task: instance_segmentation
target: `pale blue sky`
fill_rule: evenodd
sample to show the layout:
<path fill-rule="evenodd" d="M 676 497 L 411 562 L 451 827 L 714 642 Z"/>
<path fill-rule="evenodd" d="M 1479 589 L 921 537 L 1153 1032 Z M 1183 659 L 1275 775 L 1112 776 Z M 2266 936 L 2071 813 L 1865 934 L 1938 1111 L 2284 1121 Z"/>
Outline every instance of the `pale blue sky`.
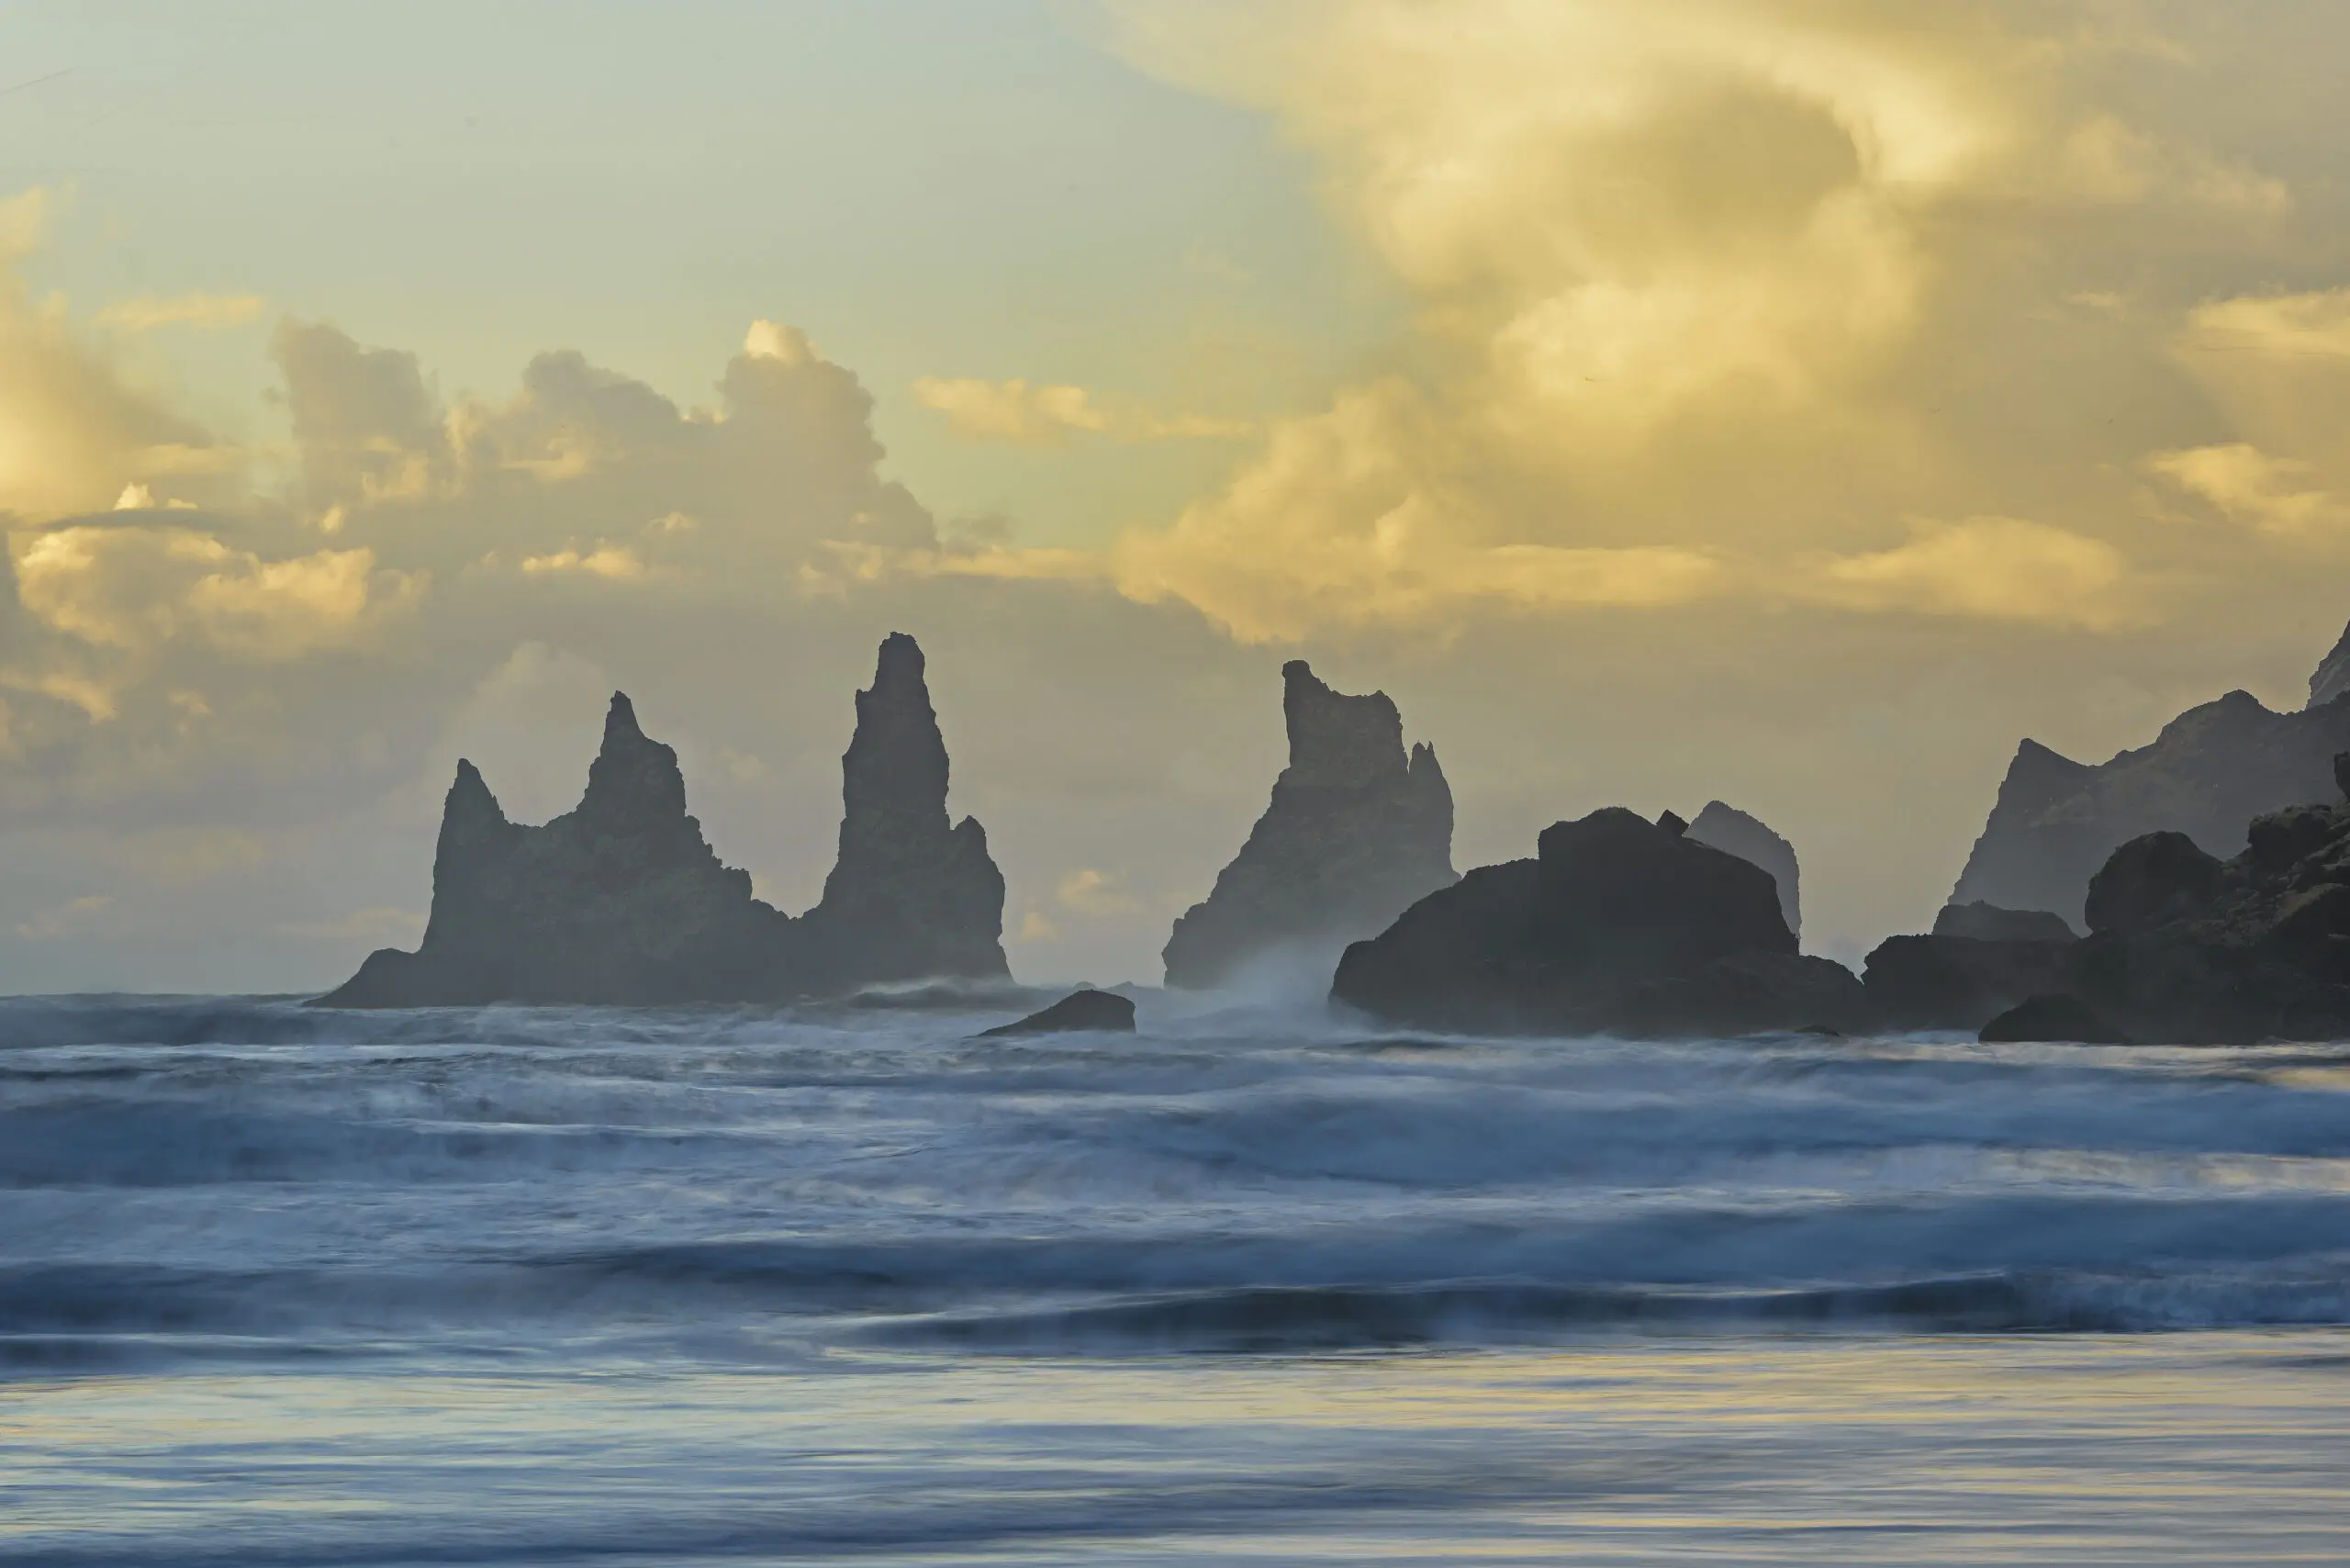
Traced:
<path fill-rule="evenodd" d="M 265 333 L 280 313 L 335 322 L 364 342 L 414 349 L 446 393 L 503 394 L 530 353 L 565 346 L 698 403 L 755 317 L 789 319 L 867 381 L 896 472 L 944 518 L 1002 509 L 1034 542 L 1093 538 L 1121 522 L 1160 519 L 1233 465 L 1230 442 L 1087 442 L 1045 454 L 957 440 L 909 390 L 923 375 L 1072 383 L 1168 409 L 1253 419 L 1308 407 L 1390 330 L 1391 308 L 1314 199 L 1310 172 L 1255 114 L 1154 81 L 1117 60 L 1088 7 L 1034 0 L 967 6 L 907 0 L 705 6 L 420 2 L 381 6 L 244 1 L 190 6 L 101 3 L 0 5 L 0 194 L 41 185 L 65 197 L 51 243 L 25 268 L 36 288 L 63 290 L 79 317 L 122 297 L 199 290 L 265 297 L 267 316 L 228 334 L 163 333 L 148 347 L 207 418 L 246 438 L 267 437 Z"/>

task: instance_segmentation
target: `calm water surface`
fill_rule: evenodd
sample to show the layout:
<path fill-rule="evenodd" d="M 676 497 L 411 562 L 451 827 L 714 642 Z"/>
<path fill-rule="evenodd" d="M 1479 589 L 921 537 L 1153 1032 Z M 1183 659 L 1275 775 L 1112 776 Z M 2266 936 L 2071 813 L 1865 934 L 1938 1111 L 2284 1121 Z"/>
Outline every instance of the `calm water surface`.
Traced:
<path fill-rule="evenodd" d="M 905 1008 L 800 1014 L 520 1010 L 339 1016 L 244 999 L 0 1001 L 0 1563 L 1133 1562 L 2342 1563 L 2350 1547 L 2350 1049 L 2065 1050 L 1921 1040 L 1479 1043 L 1368 1035 L 1307 1013 L 1146 1011 L 1143 1038 L 971 1042 L 1002 1011 Z"/>

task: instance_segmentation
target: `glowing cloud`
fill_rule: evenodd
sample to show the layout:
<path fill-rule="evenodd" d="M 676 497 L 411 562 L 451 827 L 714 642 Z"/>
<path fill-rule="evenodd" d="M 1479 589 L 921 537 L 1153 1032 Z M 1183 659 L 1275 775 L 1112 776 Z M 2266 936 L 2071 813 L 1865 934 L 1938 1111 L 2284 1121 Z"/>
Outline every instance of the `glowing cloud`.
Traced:
<path fill-rule="evenodd" d="M 267 304 L 258 297 L 190 293 L 171 297 L 140 296 L 103 308 L 94 319 L 97 326 L 125 332 L 145 332 L 176 325 L 199 330 L 218 330 L 244 324 L 259 319 Z"/>

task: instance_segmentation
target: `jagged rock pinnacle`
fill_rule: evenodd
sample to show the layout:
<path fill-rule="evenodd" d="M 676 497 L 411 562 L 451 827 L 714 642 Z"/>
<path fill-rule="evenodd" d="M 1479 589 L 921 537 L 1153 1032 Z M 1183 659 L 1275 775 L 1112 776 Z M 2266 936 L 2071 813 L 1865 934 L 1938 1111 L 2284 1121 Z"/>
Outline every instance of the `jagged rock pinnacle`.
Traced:
<path fill-rule="evenodd" d="M 1274 783 L 1270 803 L 1237 857 L 1219 876 L 1210 897 L 1178 919 L 1163 954 L 1169 985 L 1213 987 L 1278 948 L 1326 974 L 1348 942 L 1377 933 L 1416 899 L 1456 879 L 1450 862 L 1452 799 L 1433 749 L 1422 743 L 1405 753 L 1397 707 L 1385 694 L 1343 695 L 1319 680 L 1304 660 L 1292 660 L 1281 668 L 1289 762 Z"/>
<path fill-rule="evenodd" d="M 984 829 L 972 818 L 952 826 L 946 806 L 951 766 L 928 691 L 923 655 L 912 636 L 892 632 L 879 645 L 873 685 L 856 695 L 856 727 L 843 760 L 843 807 L 838 857 L 819 905 L 805 917 L 823 964 L 869 981 L 935 976 L 993 978 L 1010 973 L 1001 945 L 1003 882 L 987 849 Z"/>

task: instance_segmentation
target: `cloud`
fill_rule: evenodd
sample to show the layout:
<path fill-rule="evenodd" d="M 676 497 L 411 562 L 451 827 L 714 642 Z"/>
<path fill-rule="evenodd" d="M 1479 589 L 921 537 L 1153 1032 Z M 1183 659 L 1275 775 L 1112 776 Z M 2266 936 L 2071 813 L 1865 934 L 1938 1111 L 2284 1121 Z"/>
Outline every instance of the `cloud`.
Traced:
<path fill-rule="evenodd" d="M 84 644 L 140 654 L 185 636 L 242 657 L 277 661 L 346 644 L 411 610 L 425 589 L 423 576 L 379 570 L 372 549 L 329 550 L 272 561 L 190 526 L 85 523 L 9 536 L 19 602 L 39 622 Z"/>
<path fill-rule="evenodd" d="M 84 934 L 112 906 L 113 898 L 104 895 L 84 895 L 40 912 L 28 920 L 17 924 L 14 929 L 18 936 L 31 941 L 52 941 Z"/>
<path fill-rule="evenodd" d="M 946 416 L 955 432 L 971 440 L 1040 446 L 1059 444 L 1076 433 L 1101 434 L 1125 441 L 1231 439 L 1251 432 L 1250 423 L 1195 414 L 1160 414 L 1143 408 L 1104 408 L 1085 388 L 1071 385 L 1032 385 L 1021 378 L 994 382 L 980 379 L 922 377 L 912 385 L 918 402 Z"/>
<path fill-rule="evenodd" d="M 1080 867 L 1064 875 L 1056 885 L 1055 898 L 1061 906 L 1082 914 L 1097 916 L 1125 913 L 1139 908 L 1137 902 L 1124 889 L 1121 876 L 1091 867 Z"/>
<path fill-rule="evenodd" d="M 272 350 L 284 382 L 294 437 L 309 496 L 319 505 L 422 499 L 448 483 L 453 458 L 435 401 L 413 354 L 389 350 L 366 350 L 330 325 L 287 321 L 277 328 Z"/>
<path fill-rule="evenodd" d="M 1452 629 L 1495 610 L 1535 615 L 1739 597 L 1758 607 L 1785 599 L 1821 552 L 1852 558 L 1833 592 L 1939 615 L 2037 620 L 2058 614 L 2025 574 L 1994 569 L 2019 547 L 2069 580 L 2124 571 L 2113 529 L 2141 451 L 2021 454 L 2002 431 L 2069 418 L 2065 404 L 2117 357 L 2116 323 L 2153 356 L 2166 328 L 2100 310 L 2026 342 L 2004 326 L 2053 299 L 2115 298 L 2122 258 L 2209 247 L 2217 211 L 2247 254 L 2274 244 L 2296 208 L 2291 186 L 2179 112 L 2166 78 L 2201 62 L 2176 40 L 2086 3 L 2026 13 L 1994 5 L 1809 4 L 1807 0 L 1459 0 L 1132 3 L 1116 7 L 1127 56 L 1164 78 L 1263 111 L 1317 166 L 1327 203 L 1410 301 L 1409 334 L 1386 374 L 1337 388 L 1326 409 L 1284 421 L 1222 490 L 1120 542 L 1118 579 L 1139 597 L 1180 596 L 1246 637 L 1294 639 L 1350 625 Z M 1991 516 L 2044 510 L 2064 543 L 1971 524 L 1879 554 L 1852 544 L 1898 516 Z M 2336 330 L 2329 306 L 2206 310 L 2196 328 L 2309 346 Z M 2109 629 L 2123 623 L 2103 610 L 2074 621 Z M 1984 584 L 2024 596 L 2003 608 Z"/>
<path fill-rule="evenodd" d="M 1286 422 L 1274 431 L 1267 450 L 1226 490 L 1187 510 L 1169 530 L 1130 530 L 1113 553 L 1121 589 L 1146 603 L 1174 596 L 1192 603 L 1247 642 L 1300 638 L 1320 625 L 1411 623 L 1477 603 L 1531 610 L 1683 604 L 1727 587 L 1720 565 L 1702 550 L 1673 545 L 1584 546 L 1478 541 L 1494 521 L 1438 410 L 1401 380 L 1347 390 L 1327 414 Z"/>
<path fill-rule="evenodd" d="M 1956 523 L 1920 523 L 1910 541 L 1895 548 L 1829 560 L 1812 589 L 1820 599 L 1851 608 L 2042 622 L 2101 629 L 2128 622 L 2133 609 L 2125 595 L 2127 566 L 2120 551 L 2105 542 L 2020 519 L 1985 517 Z"/>
<path fill-rule="evenodd" d="M 917 399 L 924 406 L 946 415 L 956 432 L 972 439 L 1026 444 L 1051 444 L 1066 439 L 1071 431 L 1102 431 L 1109 428 L 1109 418 L 1094 406 L 1087 390 L 1075 385 L 1032 386 L 1019 378 L 1002 382 L 922 377 L 913 384 Z"/>
<path fill-rule="evenodd" d="M 2304 460 L 2275 457 L 2246 442 L 2235 442 L 2156 454 L 2148 466 L 2182 489 L 2207 501 L 2231 520 L 2276 537 L 2300 538 L 2340 531 L 2350 520 L 2350 504 L 2318 483 L 2316 465 Z"/>
<path fill-rule="evenodd" d="M 246 295 L 218 295 L 193 292 L 171 297 L 140 296 L 105 307 L 93 318 L 96 326 L 136 334 L 173 326 L 182 326 L 201 330 L 218 330 L 244 324 L 258 319 L 266 308 L 266 302 L 258 297 Z"/>
<path fill-rule="evenodd" d="M 2350 287 L 2292 294 L 2234 297 L 2198 306 L 2188 317 L 2182 346 L 2190 352 L 2237 353 L 2266 357 L 2350 361 Z"/>
<path fill-rule="evenodd" d="M 35 305 L 9 264 L 39 247 L 46 230 L 51 202 L 46 192 L 36 189 L 0 202 L 0 512 L 37 521 L 105 509 L 129 485 L 173 475 L 207 476 L 233 473 L 236 454 L 219 450 L 206 432 L 133 386 L 119 368 L 97 350 L 77 339 L 59 302 Z"/>
<path fill-rule="evenodd" d="M 630 580 L 643 577 L 647 569 L 642 556 L 631 547 L 601 543 L 584 554 L 575 547 L 551 554 L 524 557 L 520 564 L 525 574 L 582 573 L 612 580 Z"/>

